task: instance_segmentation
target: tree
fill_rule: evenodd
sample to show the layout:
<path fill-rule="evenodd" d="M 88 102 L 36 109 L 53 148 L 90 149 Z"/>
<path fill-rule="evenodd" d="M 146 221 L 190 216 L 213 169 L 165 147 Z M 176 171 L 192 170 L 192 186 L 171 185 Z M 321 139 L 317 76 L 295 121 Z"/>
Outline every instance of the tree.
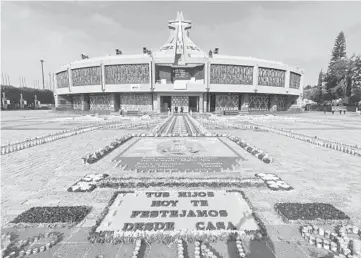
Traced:
<path fill-rule="evenodd" d="M 334 47 L 332 51 L 332 56 L 330 62 L 329 68 L 337 61 L 341 59 L 346 58 L 346 42 L 345 37 L 343 31 L 341 31 L 337 37 L 335 41 Z"/>
<path fill-rule="evenodd" d="M 323 71 L 321 70 L 319 74 L 318 80 L 317 89 L 315 93 L 314 101 L 318 103 L 322 102 L 323 98 L 323 93 L 322 95 L 323 88 L 322 90 L 323 84 Z"/>
<path fill-rule="evenodd" d="M 346 54 L 346 42 L 345 37 L 343 32 L 341 31 L 337 37 L 335 41 L 334 47 L 332 51 L 332 55 L 325 78 L 325 86 L 323 90 L 323 93 L 326 99 L 328 100 L 336 98 L 343 97 L 345 93 L 345 85 L 348 84 L 344 81 L 347 76 L 348 67 L 349 65 Z"/>
<path fill-rule="evenodd" d="M 322 87 L 323 77 L 323 73 L 322 68 L 319 74 L 318 81 L 317 87 L 318 86 L 319 87 Z"/>
<path fill-rule="evenodd" d="M 353 55 L 353 57 L 351 57 L 350 64 L 350 72 L 349 81 L 351 85 L 350 90 L 350 101 L 354 104 L 358 103 L 361 99 L 361 55 Z"/>

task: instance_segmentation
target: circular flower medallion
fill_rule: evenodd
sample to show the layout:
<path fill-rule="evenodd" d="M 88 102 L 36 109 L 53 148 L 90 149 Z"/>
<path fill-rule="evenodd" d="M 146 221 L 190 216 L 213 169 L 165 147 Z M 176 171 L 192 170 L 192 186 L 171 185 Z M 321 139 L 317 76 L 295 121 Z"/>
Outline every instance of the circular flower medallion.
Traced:
<path fill-rule="evenodd" d="M 200 152 L 202 148 L 201 145 L 195 142 L 186 140 L 187 139 L 174 139 L 176 140 L 172 140 L 160 143 L 157 147 L 157 151 L 162 154 L 172 155 L 177 156 L 189 155 L 193 155 Z"/>

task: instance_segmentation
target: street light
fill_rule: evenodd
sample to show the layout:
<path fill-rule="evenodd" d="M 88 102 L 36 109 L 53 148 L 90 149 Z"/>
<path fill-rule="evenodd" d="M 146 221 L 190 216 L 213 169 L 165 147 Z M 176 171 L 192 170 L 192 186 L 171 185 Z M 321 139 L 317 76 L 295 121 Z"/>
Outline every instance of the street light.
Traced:
<path fill-rule="evenodd" d="M 42 71 L 42 75 L 43 89 L 45 89 L 44 76 L 43 64 L 44 60 L 40 60 L 41 64 Z"/>

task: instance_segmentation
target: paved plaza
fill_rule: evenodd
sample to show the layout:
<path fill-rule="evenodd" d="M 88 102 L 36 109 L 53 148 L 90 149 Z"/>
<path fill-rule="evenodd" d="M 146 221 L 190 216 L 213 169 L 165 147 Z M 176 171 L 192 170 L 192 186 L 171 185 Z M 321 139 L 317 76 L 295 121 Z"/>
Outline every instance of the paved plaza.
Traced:
<path fill-rule="evenodd" d="M 1 222 L 2 234 L 13 232 L 21 239 L 54 231 L 62 233 L 62 239 L 50 249 L 31 255 L 35 257 L 102 257 L 131 257 L 136 244 L 132 242 L 117 244 L 103 242 L 91 243 L 88 239 L 93 227 L 99 225 L 121 231 L 124 223 L 129 223 L 141 230 L 145 218 L 150 215 L 144 211 L 161 208 L 146 206 L 146 192 L 164 193 L 164 200 L 168 191 L 190 192 L 202 193 L 189 199 L 201 201 L 220 190 L 242 191 L 242 205 L 252 206 L 253 214 L 243 213 L 249 208 L 230 208 L 232 198 L 226 204 L 210 202 L 209 221 L 197 224 L 197 230 L 211 227 L 221 229 L 225 214 L 232 214 L 232 222 L 235 226 L 234 230 L 240 230 L 236 221 L 240 218 L 240 223 L 256 216 L 267 232 L 267 239 L 244 241 L 249 257 L 267 258 L 272 257 L 282 258 L 333 257 L 325 255 L 332 252 L 307 243 L 300 233 L 300 227 L 306 224 L 314 224 L 332 231 L 334 226 L 341 223 L 361 228 L 361 157 L 265 130 L 234 128 L 211 128 L 204 124 L 204 128 L 212 137 L 201 136 L 193 137 L 171 136 L 155 138 L 142 137 L 154 128 L 139 127 L 129 128 L 123 125 L 153 120 L 149 118 L 134 120 L 119 118 L 118 127 L 96 127 L 112 118 L 104 117 L 86 117 L 78 115 L 45 111 L 1 111 L 1 146 L 8 144 L 65 130 L 75 130 L 82 126 L 94 126 L 92 130 L 1 155 Z M 291 131 L 350 145 L 361 145 L 361 117 L 351 113 L 344 115 L 314 112 L 291 115 L 281 115 L 273 117 L 255 116 L 250 119 L 239 116 L 219 117 L 219 121 L 236 125 L 255 125 L 287 129 Z M 40 224 L 16 226 L 13 220 L 33 207 L 52 207 L 85 206 L 92 208 L 81 221 L 71 227 L 48 227 Z M 324 220 L 304 222 L 300 221 L 293 222 L 285 220 L 275 208 L 276 203 L 329 203 L 349 217 L 348 221 Z M 247 180 L 264 183 L 254 175 L 259 173 L 276 175 L 293 188 L 288 191 L 274 191 L 264 185 L 259 187 L 230 185 L 226 187 L 216 186 L 223 180 Z M 155 242 L 142 244 L 137 257 L 179 257 L 176 242 L 168 245 Z M 164 118 L 158 118 L 166 124 L 162 132 L 176 132 L 196 129 L 201 133 L 201 120 L 198 115 L 181 118 L 174 116 L 168 121 Z M 137 192 L 132 192 L 132 201 L 138 202 L 135 209 L 144 213 L 134 213 L 137 219 L 126 221 L 127 212 L 116 214 L 119 197 L 115 195 L 117 191 L 138 191 L 142 198 L 137 198 Z M 135 136 L 110 152 L 102 155 L 92 164 L 84 164 L 82 158 L 103 148 L 114 140 L 131 134 Z M 237 246 L 223 240 L 208 243 L 217 257 L 238 257 Z M 71 192 L 69 188 L 88 175 L 98 175 L 107 174 L 106 179 L 99 179 L 93 191 Z M 254 146 L 271 157 L 269 164 L 231 139 L 227 134 L 237 137 Z M 149 186 L 158 179 L 169 183 L 173 181 L 192 183 L 208 180 L 209 185 L 175 187 Z M 198 170 L 200 161 L 190 161 L 186 158 L 209 158 L 203 163 L 212 164 L 212 156 L 220 164 L 219 169 Z M 124 188 L 112 187 L 117 182 L 128 182 L 130 179 L 144 182 L 143 186 Z M 197 257 L 194 251 L 195 243 L 184 241 L 185 257 Z M 182 204 L 186 199 L 180 199 L 179 212 L 193 208 L 197 214 L 196 202 Z M 169 169 L 156 172 L 158 166 L 151 166 L 153 162 L 165 162 Z M 173 226 L 160 219 L 149 219 L 153 223 L 161 223 L 150 227 Z M 187 228 L 194 224 L 198 218 L 187 221 Z M 110 211 L 115 212 L 113 216 L 118 219 L 113 223 Z M 129 163 L 129 167 L 122 167 L 122 160 Z M 156 206 L 156 197 L 149 194 L 151 199 Z M 148 158 L 141 162 L 133 158 Z M 184 225 L 176 223 L 175 230 Z M 164 208 L 171 210 L 171 202 Z M 127 210 L 131 211 L 131 205 L 127 202 Z M 112 198 L 116 201 L 108 206 Z M 137 163 L 142 169 L 136 170 Z M 216 225 L 218 218 L 222 223 Z"/>

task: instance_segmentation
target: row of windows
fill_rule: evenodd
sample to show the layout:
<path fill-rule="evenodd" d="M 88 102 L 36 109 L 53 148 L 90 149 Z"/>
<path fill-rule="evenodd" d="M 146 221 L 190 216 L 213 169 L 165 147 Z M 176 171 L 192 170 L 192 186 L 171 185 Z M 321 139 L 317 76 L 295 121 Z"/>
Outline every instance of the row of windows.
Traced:
<path fill-rule="evenodd" d="M 127 64 L 125 65 L 113 65 L 105 66 L 105 84 L 146 84 L 150 83 L 150 73 L 149 64 Z M 216 64 L 211 65 L 210 76 L 210 84 L 230 84 L 253 85 L 253 67 L 249 66 L 231 65 L 222 65 Z M 97 67 L 90 67 L 75 69 L 71 70 L 73 86 L 101 85 L 102 75 L 100 67 Z M 260 67 L 258 75 L 258 85 L 264 86 L 285 87 L 285 71 L 276 69 Z M 69 87 L 69 76 L 68 71 L 58 73 L 56 76 L 58 88 Z M 291 72 L 290 75 L 290 88 L 298 89 L 300 86 L 301 75 Z"/>

